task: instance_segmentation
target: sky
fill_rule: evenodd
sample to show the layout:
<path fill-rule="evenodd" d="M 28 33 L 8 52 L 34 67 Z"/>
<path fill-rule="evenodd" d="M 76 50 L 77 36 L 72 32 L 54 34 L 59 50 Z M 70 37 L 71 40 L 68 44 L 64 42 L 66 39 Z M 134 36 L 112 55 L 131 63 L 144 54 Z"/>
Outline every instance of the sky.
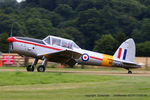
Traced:
<path fill-rule="evenodd" d="M 24 1 L 22 0 L 16 0 L 19 2 Z"/>

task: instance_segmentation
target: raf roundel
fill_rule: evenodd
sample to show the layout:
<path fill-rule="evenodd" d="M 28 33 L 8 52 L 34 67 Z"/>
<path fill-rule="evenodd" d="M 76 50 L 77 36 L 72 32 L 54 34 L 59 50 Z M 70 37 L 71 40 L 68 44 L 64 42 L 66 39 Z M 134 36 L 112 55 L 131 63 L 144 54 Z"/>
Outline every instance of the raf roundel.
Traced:
<path fill-rule="evenodd" d="M 89 55 L 85 53 L 81 56 L 81 59 L 84 61 L 88 61 L 89 59 Z"/>

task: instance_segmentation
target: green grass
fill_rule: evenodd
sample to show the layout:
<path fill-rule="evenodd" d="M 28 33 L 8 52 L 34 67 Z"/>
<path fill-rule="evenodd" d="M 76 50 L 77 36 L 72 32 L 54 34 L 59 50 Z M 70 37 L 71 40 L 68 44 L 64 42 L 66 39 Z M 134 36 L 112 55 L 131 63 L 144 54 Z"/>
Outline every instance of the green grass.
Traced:
<path fill-rule="evenodd" d="M 0 72 L 0 100 L 101 100 L 111 100 L 109 99 L 116 100 L 148 100 L 150 97 L 150 77 L 136 76 L 112 76 L 90 75 L 82 74 L 62 73 L 48 73 L 50 72 L 41 73 L 33 72 L 35 73 L 25 72 Z M 116 95 L 125 95 L 123 96 L 114 96 Z M 132 96 L 127 96 L 127 95 L 131 95 Z M 144 95 L 145 96 L 140 96 L 140 95 Z"/>
<path fill-rule="evenodd" d="M 67 74 L 66 72 L 66 74 L 58 72 L 59 73 L 47 73 L 49 72 L 42 73 L 34 72 L 36 73 L 28 72 L 0 72 L 0 86 L 17 85 L 23 85 L 40 84 L 45 84 L 62 83 L 72 83 L 89 82 L 97 82 L 110 80 L 117 79 L 122 79 L 118 77 L 114 77 L 112 78 L 113 77 L 101 76 L 88 75 L 72 74 Z"/>
<path fill-rule="evenodd" d="M 25 69 L 25 67 L 18 67 L 6 66 L 2 66 L 4 67 L 0 67 L 0 69 Z"/>

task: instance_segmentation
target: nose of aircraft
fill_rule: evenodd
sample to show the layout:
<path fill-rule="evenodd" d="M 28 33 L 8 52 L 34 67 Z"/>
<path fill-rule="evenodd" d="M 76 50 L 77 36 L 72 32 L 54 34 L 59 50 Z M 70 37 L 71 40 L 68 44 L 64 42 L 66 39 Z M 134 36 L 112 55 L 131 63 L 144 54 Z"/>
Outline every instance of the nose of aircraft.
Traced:
<path fill-rule="evenodd" d="M 12 37 L 10 37 L 6 40 L 9 40 L 7 41 L 11 43 L 14 42 L 15 39 Z"/>

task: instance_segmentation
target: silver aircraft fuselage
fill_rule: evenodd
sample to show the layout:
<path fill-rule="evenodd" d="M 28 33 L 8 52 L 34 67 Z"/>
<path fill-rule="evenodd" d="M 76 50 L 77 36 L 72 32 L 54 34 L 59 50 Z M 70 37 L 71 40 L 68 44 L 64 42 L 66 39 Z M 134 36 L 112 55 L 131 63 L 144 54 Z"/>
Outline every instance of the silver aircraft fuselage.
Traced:
<path fill-rule="evenodd" d="M 125 62 L 116 58 L 114 58 L 114 56 L 104 54 L 95 52 L 82 49 L 77 46 L 73 41 L 61 38 L 56 38 L 57 45 L 52 44 L 52 39 L 49 39 L 49 42 L 47 42 L 48 38 L 42 40 L 30 38 L 22 37 L 10 37 L 9 39 L 8 37 L 8 42 L 12 43 L 12 46 L 11 51 L 20 54 L 18 55 L 22 55 L 32 57 L 38 59 L 43 59 L 43 57 L 45 57 L 49 60 L 47 61 L 51 61 L 63 64 L 67 63 L 67 61 L 75 60 L 73 61 L 76 62 L 72 65 L 76 64 L 91 65 L 113 67 L 119 67 L 127 69 L 132 68 L 140 68 L 141 66 L 137 64 L 128 62 Z M 67 47 L 63 46 L 63 42 L 66 42 L 66 40 L 69 46 Z M 79 57 L 75 57 L 76 55 L 77 54 L 81 54 L 81 56 Z M 72 58 L 70 55 L 68 58 L 67 54 L 71 55 L 72 53 Z M 77 53 L 76 54 L 73 55 L 73 53 Z M 59 40 L 59 44 L 58 46 L 58 42 Z M 66 51 L 65 53 L 63 52 Z M 72 63 L 71 61 L 70 64 Z"/>

